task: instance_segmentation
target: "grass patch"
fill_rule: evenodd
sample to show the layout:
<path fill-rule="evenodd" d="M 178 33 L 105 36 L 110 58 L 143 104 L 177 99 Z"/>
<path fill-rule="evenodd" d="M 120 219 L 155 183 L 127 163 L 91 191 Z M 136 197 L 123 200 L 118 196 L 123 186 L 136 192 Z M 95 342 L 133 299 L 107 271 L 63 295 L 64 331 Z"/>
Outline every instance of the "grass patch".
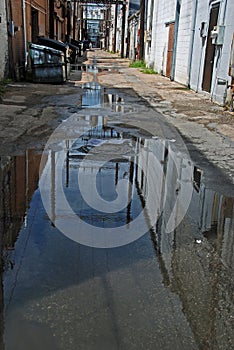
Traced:
<path fill-rule="evenodd" d="M 150 68 L 147 67 L 145 62 L 142 60 L 137 60 L 130 63 L 129 67 L 134 68 L 140 68 L 140 71 L 145 74 L 158 74 L 154 69 Z"/>
<path fill-rule="evenodd" d="M 154 69 L 150 68 L 147 68 L 147 67 L 143 69 L 141 69 L 141 71 L 142 73 L 147 74 L 158 74 L 158 71 L 157 73 Z"/>
<path fill-rule="evenodd" d="M 3 96 L 4 92 L 5 94 L 6 89 L 6 85 L 12 81 L 9 79 L 3 79 L 5 80 L 0 80 L 0 97 Z"/>
<path fill-rule="evenodd" d="M 146 68 L 146 63 L 142 60 L 137 60 L 132 62 L 131 62 L 129 66 L 131 68 Z"/>

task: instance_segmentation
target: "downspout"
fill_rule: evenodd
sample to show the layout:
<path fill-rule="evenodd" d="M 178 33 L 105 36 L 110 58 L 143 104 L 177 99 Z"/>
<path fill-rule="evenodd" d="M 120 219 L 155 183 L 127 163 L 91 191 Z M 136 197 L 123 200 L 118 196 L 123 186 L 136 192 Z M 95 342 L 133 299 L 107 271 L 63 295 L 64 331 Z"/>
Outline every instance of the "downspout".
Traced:
<path fill-rule="evenodd" d="M 15 60 L 14 55 L 13 44 L 12 35 L 10 35 L 10 30 L 9 26 L 11 21 L 12 21 L 12 2 L 13 1 L 9 0 L 9 4 L 7 0 L 6 1 L 6 8 L 7 22 L 8 40 L 8 51 L 9 49 L 8 56 L 8 76 L 14 79 L 16 78 L 15 65 Z"/>
<path fill-rule="evenodd" d="M 5 67 L 6 72 L 5 72 L 8 77 L 9 74 L 10 69 L 11 71 L 10 64 L 10 45 L 9 38 L 8 27 L 9 19 L 9 15 L 8 0 L 5 0 L 5 7 L 6 19 L 7 35 L 7 43 L 8 47 L 7 60 L 6 69 Z"/>
<path fill-rule="evenodd" d="M 174 34 L 173 51 L 172 61 L 171 70 L 170 79 L 173 80 L 174 80 L 175 75 L 175 71 L 176 55 L 177 43 L 178 35 L 179 21 L 180 17 L 181 3 L 182 0 L 177 0 L 176 7 L 175 21 Z"/>
<path fill-rule="evenodd" d="M 223 14 L 222 25 L 224 25 L 225 21 L 227 6 L 227 0 L 224 0 L 225 2 Z"/>
<path fill-rule="evenodd" d="M 22 0 L 22 12 L 23 26 L 24 46 L 24 57 L 25 63 L 24 61 L 25 70 L 27 66 L 27 44 L 26 27 L 26 21 L 25 4 L 25 0 Z"/>
<path fill-rule="evenodd" d="M 190 43 L 189 54 L 188 71 L 188 80 L 187 84 L 190 89 L 191 83 L 191 74 L 192 66 L 193 56 L 193 52 L 195 36 L 195 31 L 197 15 L 198 1 L 199 0 L 193 0 L 195 1 L 194 8 L 192 16 L 192 35 Z"/>

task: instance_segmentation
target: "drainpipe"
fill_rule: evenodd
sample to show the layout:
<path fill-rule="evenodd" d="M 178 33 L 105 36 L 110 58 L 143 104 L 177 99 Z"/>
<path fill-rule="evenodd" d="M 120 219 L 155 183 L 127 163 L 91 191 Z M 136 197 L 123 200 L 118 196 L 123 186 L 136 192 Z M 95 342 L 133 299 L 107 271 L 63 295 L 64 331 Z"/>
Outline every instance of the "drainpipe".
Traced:
<path fill-rule="evenodd" d="M 225 0 L 225 2 L 223 14 L 222 25 L 224 25 L 225 21 L 227 6 L 227 0 Z"/>
<path fill-rule="evenodd" d="M 188 80 L 187 84 L 190 89 L 191 81 L 191 72 L 192 68 L 193 54 L 194 43 L 195 35 L 195 31 L 197 15 L 198 1 L 199 0 L 195 0 L 195 2 L 192 17 L 192 35 L 190 43 L 189 54 L 188 71 Z"/>
<path fill-rule="evenodd" d="M 176 7 L 175 21 L 174 34 L 173 52 L 172 60 L 171 71 L 170 79 L 173 80 L 174 80 L 175 75 L 175 71 L 176 55 L 177 43 L 178 33 L 179 21 L 180 17 L 181 3 L 182 0 L 177 0 Z"/>
<path fill-rule="evenodd" d="M 24 46 L 24 57 L 25 63 L 24 61 L 25 68 L 26 70 L 27 64 L 27 42 L 26 25 L 26 19 L 25 4 L 25 0 L 22 0 L 22 12 L 23 26 Z"/>

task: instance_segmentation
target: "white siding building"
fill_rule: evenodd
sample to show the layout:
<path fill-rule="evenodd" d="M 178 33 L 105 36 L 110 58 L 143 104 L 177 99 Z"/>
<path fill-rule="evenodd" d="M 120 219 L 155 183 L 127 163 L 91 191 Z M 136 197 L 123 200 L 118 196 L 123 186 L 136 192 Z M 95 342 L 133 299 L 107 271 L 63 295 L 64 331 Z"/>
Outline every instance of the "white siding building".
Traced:
<path fill-rule="evenodd" d="M 158 72 L 162 74 L 166 75 L 167 57 L 167 53 L 169 48 L 168 44 L 169 40 L 169 32 L 173 30 L 174 21 L 175 15 L 175 0 L 161 1 L 156 0 L 154 3 L 154 10 L 152 34 L 151 45 L 150 59 L 150 63 L 154 68 Z"/>
<path fill-rule="evenodd" d="M 234 3 L 232 0 L 214 1 L 206 1 L 206 4 L 199 0 L 195 17 L 195 30 L 194 43 L 192 55 L 193 58 L 191 66 L 191 79 L 190 84 L 191 88 L 198 92 L 205 91 L 210 93 L 211 98 L 221 104 L 225 104 L 229 94 L 228 84 L 230 86 L 232 78 L 229 75 L 229 65 L 231 53 L 231 46 L 234 29 Z M 214 28 L 216 24 L 220 30 L 220 34 L 212 39 L 211 36 L 211 32 Z"/>
<path fill-rule="evenodd" d="M 145 59 L 148 65 L 152 67 L 161 74 L 188 86 L 198 92 L 205 92 L 210 94 L 211 99 L 223 105 L 230 99 L 230 90 L 229 85 L 233 84 L 233 80 L 229 75 L 229 66 L 231 54 L 231 47 L 234 30 L 234 1 L 228 0 L 155 0 L 152 14 L 150 11 L 152 1 L 149 0 L 148 7 L 148 12 L 146 15 L 147 22 L 145 27 L 146 33 L 150 28 L 150 23 L 152 23 L 151 37 L 151 42 L 145 45 Z"/>

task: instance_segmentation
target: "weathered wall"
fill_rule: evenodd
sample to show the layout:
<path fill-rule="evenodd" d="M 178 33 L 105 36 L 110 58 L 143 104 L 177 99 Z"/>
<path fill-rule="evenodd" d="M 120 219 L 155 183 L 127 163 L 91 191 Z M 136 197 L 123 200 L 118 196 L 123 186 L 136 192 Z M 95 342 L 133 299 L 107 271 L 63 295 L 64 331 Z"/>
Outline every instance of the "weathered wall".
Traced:
<path fill-rule="evenodd" d="M 174 0 L 162 1 L 158 0 L 154 2 L 154 11 L 157 10 L 157 17 L 155 21 L 155 30 L 151 41 L 155 41 L 151 55 L 153 55 L 154 59 L 154 69 L 160 73 L 166 74 L 167 51 L 168 45 L 168 26 L 165 24 L 175 20 L 175 5 L 176 1 Z"/>
<path fill-rule="evenodd" d="M 207 31 L 209 18 L 209 6 L 207 1 L 201 1 L 199 0 L 198 3 L 196 16 L 195 23 L 194 42 L 192 54 L 191 70 L 190 75 L 190 86 L 193 90 L 197 91 L 201 90 L 201 85 L 204 66 L 205 51 L 207 38 L 205 33 L 203 38 L 200 31 L 202 21 L 205 22 L 205 32 Z"/>
<path fill-rule="evenodd" d="M 229 85 L 231 83 L 231 79 L 228 75 L 230 56 L 232 38 L 234 31 L 234 1 L 227 1 L 227 7 L 224 15 L 225 7 L 225 3 L 222 3 L 222 6 L 220 10 L 220 14 L 218 24 L 225 24 L 224 43 L 219 49 L 218 47 L 216 52 L 215 69 L 213 74 L 212 91 L 212 98 L 221 104 L 225 101 L 226 97 L 226 85 L 220 85 L 219 82 L 224 79 Z"/>
<path fill-rule="evenodd" d="M 22 4 L 21 0 L 8 0 L 8 19 L 9 23 L 13 22 L 14 28 L 15 29 L 12 34 L 8 36 L 9 44 L 9 51 L 10 73 L 10 77 L 19 80 L 23 76 L 24 66 L 24 40 L 23 19 Z"/>
<path fill-rule="evenodd" d="M 8 50 L 7 31 L 6 11 L 5 5 L 5 1 L 1 1 L 0 4 L 0 16 L 1 20 L 0 25 L 0 80 L 4 78 L 6 73 L 6 67 L 8 59 Z"/>
<path fill-rule="evenodd" d="M 232 38 L 234 31 L 234 2 L 227 0 L 220 1 L 214 0 L 185 0 L 181 1 L 177 39 L 174 43 L 174 47 L 170 51 L 172 56 L 172 51 L 175 58 L 172 65 L 170 65 L 168 57 L 168 48 L 170 23 L 176 20 L 176 8 L 177 0 L 158 0 L 154 2 L 154 10 L 152 16 L 147 16 L 147 23 L 146 28 L 150 27 L 148 21 L 152 21 L 152 35 L 151 48 L 147 47 L 145 53 L 145 58 L 148 65 L 153 66 L 155 70 L 164 75 L 170 76 L 177 82 L 187 85 L 198 92 L 207 91 L 210 95 L 211 99 L 221 104 L 225 104 L 229 94 L 228 86 L 231 82 L 228 72 L 230 59 L 230 53 Z M 206 50 L 208 41 L 211 41 L 207 34 L 209 26 L 211 7 L 217 5 L 218 2 L 220 5 L 217 24 L 225 26 L 224 40 L 223 45 L 214 45 L 215 50 L 213 70 L 211 68 L 210 91 L 203 86 L 203 77 L 208 68 L 205 68 Z M 204 22 L 206 31 L 201 36 L 201 26 Z M 171 70 L 171 74 L 168 73 L 170 67 L 174 67 L 175 71 Z M 176 23 L 175 26 L 175 34 L 174 38 L 176 38 Z"/>
<path fill-rule="evenodd" d="M 220 7 L 218 20 L 218 24 L 225 24 L 224 42 L 223 45 L 215 46 L 215 51 L 214 64 L 210 94 L 212 99 L 220 104 L 224 104 L 227 92 L 227 84 L 231 82 L 228 72 L 230 57 L 230 51 L 234 26 L 233 18 L 234 14 L 234 3 L 228 0 L 220 3 Z M 204 72 L 204 65 L 207 42 L 207 35 L 203 39 L 200 34 L 201 22 L 205 22 L 208 30 L 211 6 L 216 3 L 215 1 L 211 2 L 209 6 L 209 1 L 206 2 L 199 0 L 198 5 L 196 22 L 194 43 L 192 64 L 191 71 L 191 80 L 190 84 L 191 88 L 198 92 L 202 92 L 202 84 Z M 224 84 L 220 84 L 221 81 Z"/>
<path fill-rule="evenodd" d="M 32 20 L 31 13 L 32 9 L 39 12 L 38 13 L 38 35 L 44 36 L 48 36 L 48 10 L 47 5 L 48 7 L 48 1 L 46 0 L 39 0 L 36 2 L 32 0 L 31 1 L 27 1 L 26 6 L 26 38 L 27 42 L 31 42 L 32 40 Z"/>
<path fill-rule="evenodd" d="M 175 75 L 174 79 L 186 85 L 188 81 L 188 70 L 190 51 L 190 45 L 192 33 L 192 12 L 194 0 L 183 0 L 181 6 L 180 17 L 178 31 L 178 36 L 176 52 Z"/>

